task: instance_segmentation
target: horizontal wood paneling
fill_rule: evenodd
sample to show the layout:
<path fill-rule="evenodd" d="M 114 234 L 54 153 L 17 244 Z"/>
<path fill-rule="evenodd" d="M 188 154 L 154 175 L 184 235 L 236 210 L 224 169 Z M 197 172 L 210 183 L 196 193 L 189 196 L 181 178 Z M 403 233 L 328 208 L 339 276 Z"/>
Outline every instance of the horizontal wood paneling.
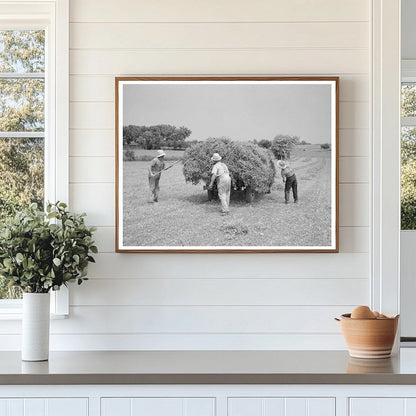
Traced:
<path fill-rule="evenodd" d="M 173 2 L 166 0 L 151 2 L 144 0 L 132 2 L 128 0 L 120 0 L 116 3 L 111 0 L 70 0 L 70 22 L 77 22 L 179 22 L 252 22 L 257 21 L 261 22 L 280 21 L 296 22 L 303 21 L 368 21 L 370 12 L 368 3 L 361 0 L 318 0 L 308 1 L 302 0 L 280 1 L 277 5 L 275 0 L 262 0 L 254 3 L 250 0 L 234 0 L 225 2 L 221 0 L 206 2 L 202 0 L 180 0 Z"/>
<path fill-rule="evenodd" d="M 87 157 L 70 157 L 70 182 L 84 183 L 83 182 L 95 183 L 99 182 L 104 183 L 108 182 L 113 183 L 115 182 L 115 162 L 114 157 L 100 157 L 95 157 L 97 158 Z"/>
<path fill-rule="evenodd" d="M 353 305 L 357 303 L 365 304 L 368 296 L 368 279 L 314 279 L 310 278 L 302 279 L 289 278 L 285 279 L 237 279 L 216 278 L 213 276 L 209 279 L 142 279 L 119 279 L 116 286 L 111 279 L 91 279 L 82 287 L 74 287 L 71 296 L 71 305 L 78 306 L 86 305 L 90 306 L 121 305 L 131 306 L 180 305 L 197 306 L 210 305 L 288 305 Z M 313 291 L 315 296 L 309 296 Z"/>
<path fill-rule="evenodd" d="M 370 188 L 368 184 L 341 184 L 339 187 L 339 222 L 340 226 L 357 226 L 366 227 L 370 225 L 370 208 L 369 204 L 370 200 Z"/>
<path fill-rule="evenodd" d="M 75 351 L 86 350 L 94 351 L 101 350 L 206 350 L 214 349 L 233 350 L 243 349 L 250 350 L 314 350 L 318 349 L 339 350 L 346 350 L 345 341 L 341 333 L 293 333 L 263 334 L 191 334 L 172 334 L 168 333 L 160 334 L 137 334 L 133 333 L 125 334 L 80 334 L 75 332 L 70 334 L 51 334 L 50 341 L 51 350 Z M 21 349 L 21 334 L 8 335 L 0 335 L 0 351 L 17 350 Z M 129 319 L 133 319 L 130 315 Z"/>
<path fill-rule="evenodd" d="M 339 157 L 339 169 L 340 183 L 369 183 L 369 169 L 370 171 L 369 163 L 369 159 L 366 157 Z"/>
<path fill-rule="evenodd" d="M 369 155 L 370 144 L 370 132 L 367 127 L 362 129 L 341 129 L 339 132 L 339 152 L 340 156 L 359 156 L 364 157 Z"/>
<path fill-rule="evenodd" d="M 95 237 L 101 252 L 95 256 L 98 263 L 90 265 L 90 280 L 71 292 L 70 319 L 52 322 L 51 347 L 58 349 L 299 349 L 346 348 L 338 323 L 331 318 L 351 311 L 355 305 L 369 303 L 371 146 L 370 129 L 370 2 L 359 0 L 262 0 L 256 3 L 249 0 L 214 1 L 208 2 L 186 0 L 149 2 L 144 0 L 71 0 L 70 5 L 70 181 L 70 202 L 72 210 L 88 212 L 87 223 L 99 227 Z M 114 254 L 115 211 L 114 159 L 115 153 L 114 110 L 114 77 L 126 75 L 317 75 L 340 76 L 340 133 L 339 142 L 340 164 L 340 254 Z M 6 324 L 0 328 L 0 350 L 5 333 L 10 344 L 19 346 L 20 323 Z"/>
<path fill-rule="evenodd" d="M 368 69 L 368 51 L 364 49 L 300 49 L 264 49 L 230 50 L 139 50 L 70 50 L 70 74 L 125 75 L 167 75 L 172 74 L 205 75 L 245 75 L 249 74 L 258 75 L 278 74 L 283 75 L 299 75 L 366 74 Z"/>
<path fill-rule="evenodd" d="M 110 129 L 114 128 L 115 110 L 114 104 L 110 102 L 99 102 L 95 103 L 87 102 L 74 102 L 70 104 L 71 117 L 70 115 L 70 127 L 78 129 Z M 368 103 L 341 102 L 339 114 L 340 119 L 339 126 L 344 129 L 349 128 L 361 129 L 369 127 L 369 112 Z"/>
<path fill-rule="evenodd" d="M 70 101 L 86 101 L 101 102 L 105 101 L 114 102 L 115 94 L 115 76 L 111 75 L 74 75 L 70 77 Z M 359 101 L 368 102 L 369 94 L 369 88 L 368 77 L 364 75 L 345 74 L 340 77 L 339 88 L 340 86 L 340 101 Z M 278 76 L 280 74 L 269 74 Z"/>
<path fill-rule="evenodd" d="M 340 227 L 340 252 L 345 253 L 368 253 L 370 250 L 370 231 L 369 227 Z"/>
<path fill-rule="evenodd" d="M 318 48 L 368 48 L 367 22 L 353 22 L 339 23 L 329 22 L 327 23 L 235 23 L 231 24 L 197 23 L 180 24 L 162 23 L 157 24 L 129 23 L 74 23 L 69 26 L 72 33 L 70 47 L 72 49 L 183 49 L 274 48 L 278 47 L 291 48 L 301 47 Z"/>
<path fill-rule="evenodd" d="M 210 254 L 206 253 L 202 254 L 180 255 L 173 253 L 137 254 L 111 253 L 96 255 L 97 263 L 90 265 L 90 276 L 95 277 L 112 279 L 116 278 L 134 278 L 147 277 L 163 278 L 167 276 L 171 279 L 184 278 L 210 279 L 214 275 L 218 278 L 304 278 L 368 278 L 369 268 L 368 254 L 362 253 L 348 253 L 332 254 L 318 253 L 310 254 L 286 253 Z M 212 269 L 214 264 L 218 265 L 214 273 Z"/>
<path fill-rule="evenodd" d="M 310 306 L 195 306 L 70 306 L 70 319 L 51 320 L 51 334 L 104 334 L 176 334 L 184 336 L 188 334 L 204 334 L 214 336 L 218 334 L 277 334 L 281 333 L 292 334 L 311 334 L 315 333 L 334 334 L 341 334 L 340 325 L 333 318 L 352 311 L 356 305 Z M 21 334 L 21 321 L 1 321 L 0 334 Z"/>
<path fill-rule="evenodd" d="M 90 225 L 111 226 L 115 224 L 115 188 L 113 183 L 78 183 L 69 185 L 69 194 L 71 209 L 75 212 L 86 212 L 88 215 L 85 222 Z"/>
<path fill-rule="evenodd" d="M 115 157 L 115 137 L 114 126 L 112 129 L 102 130 L 98 129 L 90 130 L 70 130 L 70 156 L 75 157 L 86 157 L 84 156 L 93 157 Z"/>
<path fill-rule="evenodd" d="M 369 227 L 340 227 L 340 252 L 345 253 L 368 253 L 369 249 Z M 99 248 L 99 253 L 113 253 L 115 249 L 115 227 L 98 227 L 94 235 L 94 238 Z"/>
<path fill-rule="evenodd" d="M 189 333 L 211 334 L 224 333 L 277 333 L 282 332 L 291 333 L 313 332 L 336 333 L 340 331 L 339 324 L 332 318 L 352 310 L 354 306 L 330 306 L 322 307 L 288 306 L 222 306 L 162 307 L 157 306 L 131 307 L 95 307 L 71 307 L 71 319 L 58 322 L 52 322 L 51 333 L 82 333 L 86 334 L 123 333 L 175 333 L 179 332 L 185 335 Z"/>

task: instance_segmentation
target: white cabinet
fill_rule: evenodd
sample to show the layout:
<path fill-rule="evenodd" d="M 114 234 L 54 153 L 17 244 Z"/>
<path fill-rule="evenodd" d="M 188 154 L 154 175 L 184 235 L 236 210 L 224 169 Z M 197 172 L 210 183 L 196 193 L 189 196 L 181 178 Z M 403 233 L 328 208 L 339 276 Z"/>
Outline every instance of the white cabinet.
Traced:
<path fill-rule="evenodd" d="M 228 398 L 228 416 L 335 416 L 335 398 Z"/>
<path fill-rule="evenodd" d="M 2 398 L 0 401 L 0 416 L 80 416 L 88 416 L 88 398 Z"/>
<path fill-rule="evenodd" d="M 416 415 L 416 398 L 350 398 L 350 409 L 349 416 L 407 416 Z"/>
<path fill-rule="evenodd" d="M 215 398 L 159 398 L 101 398 L 101 416 L 211 416 L 215 415 Z"/>

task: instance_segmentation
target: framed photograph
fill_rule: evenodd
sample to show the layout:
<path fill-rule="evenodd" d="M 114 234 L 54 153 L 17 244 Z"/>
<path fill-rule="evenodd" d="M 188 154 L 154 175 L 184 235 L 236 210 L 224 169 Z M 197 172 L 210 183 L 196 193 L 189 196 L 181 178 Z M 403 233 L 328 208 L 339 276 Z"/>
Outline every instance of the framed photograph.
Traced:
<path fill-rule="evenodd" d="M 117 77 L 116 86 L 116 252 L 338 252 L 338 77 Z"/>

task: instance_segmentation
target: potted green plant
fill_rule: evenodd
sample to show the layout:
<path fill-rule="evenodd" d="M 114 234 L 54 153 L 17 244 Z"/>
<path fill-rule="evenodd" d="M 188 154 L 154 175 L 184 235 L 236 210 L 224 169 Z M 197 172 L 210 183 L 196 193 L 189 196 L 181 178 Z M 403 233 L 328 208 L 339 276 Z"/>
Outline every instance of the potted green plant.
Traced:
<path fill-rule="evenodd" d="M 98 253 L 92 237 L 95 229 L 87 226 L 84 222 L 85 214 L 73 214 L 68 211 L 65 203 L 47 203 L 46 213 L 39 210 L 35 203 L 17 213 L 6 221 L 0 230 L 0 276 L 7 281 L 8 285 L 20 287 L 23 292 L 22 359 L 26 361 L 39 361 L 48 359 L 49 349 L 49 324 L 50 290 L 59 290 L 61 286 L 75 281 L 80 285 L 86 278 L 87 270 L 89 262 L 94 262 L 93 253 Z"/>

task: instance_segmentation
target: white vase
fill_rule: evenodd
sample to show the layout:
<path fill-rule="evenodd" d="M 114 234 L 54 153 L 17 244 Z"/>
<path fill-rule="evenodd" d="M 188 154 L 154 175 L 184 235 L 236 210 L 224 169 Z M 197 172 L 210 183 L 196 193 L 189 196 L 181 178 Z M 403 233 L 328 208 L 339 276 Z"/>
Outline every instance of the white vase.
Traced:
<path fill-rule="evenodd" d="M 23 293 L 23 310 L 22 333 L 22 361 L 44 361 L 48 360 L 49 354 L 49 339 L 50 317 L 50 293 Z"/>

